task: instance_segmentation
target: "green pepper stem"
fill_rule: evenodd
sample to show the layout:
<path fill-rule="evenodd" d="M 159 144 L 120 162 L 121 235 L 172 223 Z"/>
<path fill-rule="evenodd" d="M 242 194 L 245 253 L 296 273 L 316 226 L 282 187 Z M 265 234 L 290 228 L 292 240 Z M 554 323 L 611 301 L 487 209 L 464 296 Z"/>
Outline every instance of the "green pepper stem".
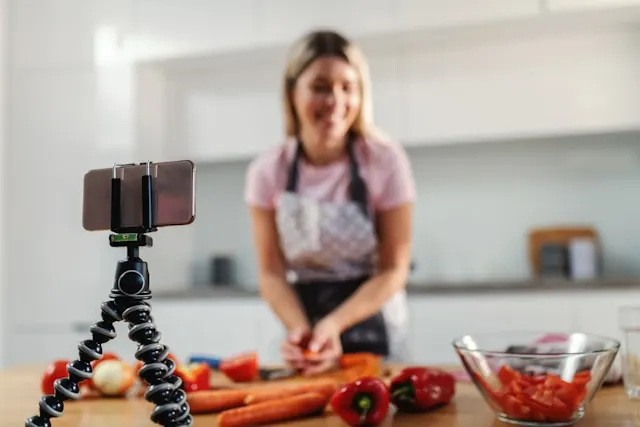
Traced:
<path fill-rule="evenodd" d="M 410 385 L 404 385 L 397 388 L 397 389 L 392 392 L 392 397 L 396 398 L 399 397 L 406 396 L 412 394 L 414 388 Z"/>
<path fill-rule="evenodd" d="M 373 405 L 373 402 L 370 396 L 363 395 L 358 397 L 356 404 L 358 408 L 361 412 L 360 419 L 360 423 L 363 424 L 365 423 L 367 416 Z"/>

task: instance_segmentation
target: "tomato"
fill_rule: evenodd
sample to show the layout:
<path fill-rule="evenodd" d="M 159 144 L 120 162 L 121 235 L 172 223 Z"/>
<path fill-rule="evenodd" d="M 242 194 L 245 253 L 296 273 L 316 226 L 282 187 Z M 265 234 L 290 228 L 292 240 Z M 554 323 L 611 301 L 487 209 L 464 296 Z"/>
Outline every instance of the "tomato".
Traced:
<path fill-rule="evenodd" d="M 257 352 L 248 352 L 246 353 L 239 354 L 227 359 L 223 359 L 220 363 L 219 370 L 227 376 L 230 380 L 237 382 L 246 382 L 251 381 L 257 378 L 259 373 L 259 366 Z"/>
<path fill-rule="evenodd" d="M 71 361 L 64 359 L 56 360 L 49 364 L 45 370 L 41 379 L 41 390 L 43 394 L 48 395 L 54 394 L 54 382 L 58 379 L 64 378 L 68 377 L 67 364 Z"/>
<path fill-rule="evenodd" d="M 483 378 L 476 376 L 477 381 L 481 386 L 493 406 L 498 408 L 506 415 L 513 419 L 524 421 L 560 422 L 570 420 L 573 415 L 579 407 L 587 391 L 586 385 L 590 380 L 590 371 L 577 373 L 572 382 L 565 381 L 557 375 L 553 374 L 530 376 L 524 375 L 508 366 L 502 366 L 498 373 L 499 387 L 492 387 Z"/>

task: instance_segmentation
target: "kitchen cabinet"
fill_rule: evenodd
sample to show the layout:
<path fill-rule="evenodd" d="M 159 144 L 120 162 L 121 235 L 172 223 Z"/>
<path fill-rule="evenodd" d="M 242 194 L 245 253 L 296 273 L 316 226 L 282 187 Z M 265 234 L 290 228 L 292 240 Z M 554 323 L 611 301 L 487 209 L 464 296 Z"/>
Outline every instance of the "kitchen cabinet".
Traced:
<path fill-rule="evenodd" d="M 640 0 L 546 0 L 546 9 L 552 12 L 590 10 L 600 9 L 613 10 L 623 8 L 640 6 Z"/>
<path fill-rule="evenodd" d="M 280 74 L 265 67 L 259 77 L 242 70 L 223 76 L 218 75 L 215 82 L 211 78 L 196 90 L 185 90 L 181 99 L 179 119 L 176 124 L 174 141 L 179 141 L 186 144 L 186 155 L 197 160 L 203 159 L 230 160 L 238 158 L 248 158 L 265 149 L 282 141 L 283 127 L 283 118 L 280 89 L 279 85 L 272 83 L 281 80 Z"/>
<path fill-rule="evenodd" d="M 161 342 L 167 345 L 175 355 L 183 360 L 194 354 L 206 354 L 222 357 L 252 350 L 257 350 L 263 363 L 279 363 L 279 346 L 285 334 L 280 323 L 262 301 L 256 298 L 214 301 L 206 300 L 180 301 L 182 302 L 152 301 L 152 314 L 156 327 L 162 336 Z M 58 358 L 78 358 L 77 346 L 81 341 L 92 338 L 89 329 L 95 322 L 88 321 L 68 323 L 34 323 L 18 325 L 7 337 L 7 348 L 5 361 L 7 365 L 26 363 L 45 363 Z M 114 352 L 127 361 L 134 362 L 137 344 L 128 338 L 128 326 L 123 322 L 114 324 L 118 336 L 103 346 L 103 351 Z"/>
<path fill-rule="evenodd" d="M 467 334 L 505 331 L 588 332 L 621 339 L 617 321 L 617 308 L 640 297 L 640 288 L 627 290 L 614 290 L 535 291 L 523 292 L 507 289 L 502 292 L 479 293 L 428 294 L 410 294 L 409 299 L 409 328 L 410 360 L 414 363 L 426 364 L 457 363 L 457 357 L 451 345 L 454 338 Z M 152 314 L 163 341 L 179 359 L 198 353 L 223 357 L 255 349 L 264 365 L 281 363 L 279 347 L 285 333 L 279 321 L 260 298 L 248 297 L 175 301 L 159 299 L 152 303 Z M 60 328 L 50 325 L 23 325 L 9 337 L 8 364 L 35 362 L 45 363 L 53 358 L 76 357 L 78 342 L 88 338 L 89 322 Z M 105 351 L 114 351 L 126 360 L 133 361 L 136 345 L 128 339 L 126 324 L 120 323 L 115 325 L 119 337 L 104 346 Z"/>
<path fill-rule="evenodd" d="M 188 0 L 184 3 L 173 0 L 137 0 L 126 2 L 132 22 L 124 35 L 124 44 L 132 57 L 138 60 L 147 60 L 232 51 L 277 45 L 288 45 L 296 38 L 313 28 L 330 27 L 354 37 L 366 37 L 406 31 L 407 29 L 452 27 L 465 24 L 534 16 L 539 12 L 536 0 L 482 0 L 470 5 L 463 0 L 328 0 L 321 2 L 310 0 L 241 0 L 226 4 L 213 3 L 205 0 Z"/>
<path fill-rule="evenodd" d="M 459 43 L 455 46 L 433 51 L 426 48 L 406 49 L 401 60 L 400 77 L 403 87 L 406 116 L 402 135 L 406 145 L 422 145 L 464 142 L 477 142 L 547 136 L 637 129 L 640 125 L 636 113 L 638 92 L 636 88 L 635 55 L 626 49 L 639 43 L 632 33 L 594 30 L 590 32 L 569 32 L 511 39 Z"/>
<path fill-rule="evenodd" d="M 153 314 L 157 327 L 161 331 L 164 343 L 171 347 L 178 358 L 184 358 L 196 353 L 214 355 L 222 357 L 252 350 L 258 351 L 264 363 L 276 362 L 279 355 L 279 346 L 284 333 L 279 323 L 264 303 L 256 298 L 228 299 L 217 301 L 184 301 L 180 302 L 158 301 L 153 303 Z"/>
<path fill-rule="evenodd" d="M 89 328 L 96 322 L 73 322 L 75 323 L 58 324 L 48 323 L 18 325 L 8 334 L 6 341 L 7 348 L 4 353 L 5 357 L 4 363 L 8 365 L 23 364 L 45 364 L 57 359 L 68 359 L 73 360 L 79 358 L 78 345 L 83 341 L 92 338 Z M 128 326 L 121 322 L 114 325 L 117 334 L 116 338 L 103 345 L 103 352 L 113 352 L 117 354 L 123 359 L 134 363 L 137 344 L 128 339 Z"/>
<path fill-rule="evenodd" d="M 457 363 L 457 357 L 451 345 L 453 339 L 466 334 L 503 331 L 586 332 L 621 338 L 617 321 L 617 308 L 640 297 L 640 289 L 618 290 L 531 291 L 524 292 L 506 289 L 502 292 L 479 293 L 425 294 L 410 294 L 409 299 L 409 330 L 410 358 L 413 363 L 430 364 Z M 251 350 L 257 351 L 264 364 L 280 364 L 279 344 L 285 335 L 281 324 L 261 298 L 245 297 L 175 301 L 160 299 L 152 303 L 152 311 L 156 325 L 162 334 L 162 342 L 168 345 L 178 358 L 184 358 L 196 353 L 225 356 Z M 39 330 L 24 328 L 12 337 L 9 363 L 26 361 L 45 362 L 56 357 L 75 357 L 77 343 L 89 337 L 83 326 L 71 330 L 47 332 L 46 327 Z M 126 325 L 119 323 L 116 327 L 119 336 L 104 347 L 108 351 L 114 351 L 127 360 L 133 360 L 135 345 L 126 337 Z"/>
<path fill-rule="evenodd" d="M 387 41 L 387 47 L 367 50 L 373 84 L 374 112 L 377 124 L 393 138 L 408 146 L 422 146 L 493 141 L 636 130 L 640 125 L 636 111 L 640 106 L 636 67 L 639 42 L 633 31 L 587 28 L 547 33 L 524 32 L 520 37 L 504 39 L 490 32 L 439 41 L 427 37 L 422 44 L 398 39 Z M 156 130 L 146 130 L 165 146 L 160 151 L 175 158 L 185 157 L 204 162 L 247 160 L 283 140 L 283 125 L 280 87 L 282 56 L 274 50 L 274 55 L 249 54 L 226 58 L 213 56 L 194 67 L 184 63 L 171 65 L 165 73 L 165 85 L 171 92 L 160 105 L 171 106 L 165 113 L 165 120 L 155 120 Z"/>
<path fill-rule="evenodd" d="M 535 17 L 539 12 L 538 0 L 481 0 L 475 1 L 471 4 L 465 0 L 400 0 L 394 2 L 395 14 L 401 28 L 409 29 L 414 28 L 441 28 L 463 26 L 473 24 L 488 23 L 506 20 L 528 18 Z"/>
<path fill-rule="evenodd" d="M 454 338 L 468 334 L 507 330 L 574 331 L 582 328 L 579 319 L 570 307 L 570 298 L 546 295 L 542 293 L 537 295 L 529 295 L 525 298 L 518 298 L 513 295 L 498 295 L 454 298 L 434 296 L 433 298 L 419 297 L 411 300 L 410 305 L 411 322 L 410 327 L 410 356 L 415 362 L 436 364 L 441 363 L 456 363 L 457 357 L 452 347 L 452 342 Z M 544 307 L 545 316 L 540 315 L 541 306 Z"/>
<path fill-rule="evenodd" d="M 572 292 L 549 292 L 539 291 L 510 293 L 507 289 L 503 294 L 443 296 L 421 296 L 410 299 L 410 329 L 411 359 L 417 363 L 437 364 L 457 363 L 458 359 L 452 346 L 453 339 L 466 334 L 507 331 L 584 332 L 603 335 L 623 339 L 618 326 L 617 309 L 640 296 L 640 289 L 631 289 L 627 291 L 589 291 L 576 289 Z"/>
<path fill-rule="evenodd" d="M 128 0 L 132 27 L 126 34 L 124 42 L 131 56 L 137 60 L 147 60 L 191 55 L 198 52 L 217 52 L 247 47 L 258 42 L 256 5 L 260 0 L 240 0 L 232 2 L 213 2 L 206 0 L 189 0 L 185 1 L 165 0 Z"/>

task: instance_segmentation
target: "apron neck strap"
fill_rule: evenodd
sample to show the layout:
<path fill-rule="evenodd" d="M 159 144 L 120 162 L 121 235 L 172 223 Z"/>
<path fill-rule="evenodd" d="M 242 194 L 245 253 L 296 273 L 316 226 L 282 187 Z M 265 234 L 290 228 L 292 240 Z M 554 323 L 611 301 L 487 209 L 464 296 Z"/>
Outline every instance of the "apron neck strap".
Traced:
<path fill-rule="evenodd" d="M 350 174 L 349 195 L 351 200 L 359 205 L 364 215 L 369 217 L 368 197 L 365 183 L 359 173 L 359 168 L 355 153 L 355 148 L 356 136 L 350 133 L 346 145 L 347 151 L 349 158 Z M 299 174 L 299 163 L 303 153 L 303 145 L 298 138 L 293 160 L 289 169 L 287 182 L 286 191 L 296 193 Z"/>

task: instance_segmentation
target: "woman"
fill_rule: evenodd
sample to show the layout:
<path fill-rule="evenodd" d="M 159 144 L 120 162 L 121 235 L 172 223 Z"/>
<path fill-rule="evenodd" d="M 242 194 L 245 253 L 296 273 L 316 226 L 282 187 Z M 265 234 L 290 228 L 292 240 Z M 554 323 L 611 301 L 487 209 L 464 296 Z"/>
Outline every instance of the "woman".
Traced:
<path fill-rule="evenodd" d="M 406 286 L 410 265 L 410 242 L 414 185 L 410 164 L 402 147 L 380 136 L 373 126 L 370 86 L 367 64 L 361 52 L 341 35 L 327 30 L 309 33 L 295 46 L 284 76 L 284 111 L 287 139 L 284 144 L 259 156 L 250 164 L 247 174 L 246 201 L 250 207 L 255 241 L 258 253 L 260 292 L 290 333 L 281 348 L 283 357 L 289 365 L 310 375 L 320 373 L 334 366 L 341 354 L 365 351 L 375 353 L 390 359 L 402 359 L 406 354 Z M 312 337 L 309 346 L 312 356 L 303 357 L 302 339 L 309 333 Z"/>

